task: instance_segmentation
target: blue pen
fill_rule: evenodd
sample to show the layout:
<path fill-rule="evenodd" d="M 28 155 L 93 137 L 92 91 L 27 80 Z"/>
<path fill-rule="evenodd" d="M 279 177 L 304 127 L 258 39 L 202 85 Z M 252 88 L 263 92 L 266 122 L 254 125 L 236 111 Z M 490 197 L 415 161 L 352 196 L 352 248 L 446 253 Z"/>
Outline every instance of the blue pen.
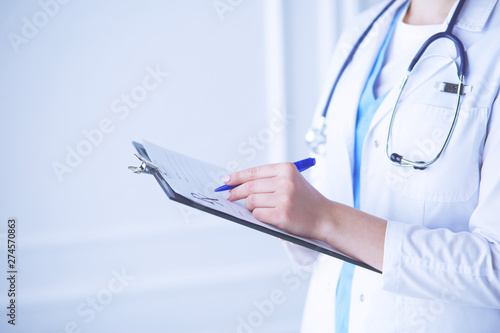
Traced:
<path fill-rule="evenodd" d="M 294 163 L 298 170 L 300 172 L 304 171 L 313 166 L 317 163 L 316 162 L 315 158 L 306 158 L 306 159 L 295 162 Z M 214 192 L 218 192 L 230 190 L 240 185 L 222 185 L 214 190 Z"/>

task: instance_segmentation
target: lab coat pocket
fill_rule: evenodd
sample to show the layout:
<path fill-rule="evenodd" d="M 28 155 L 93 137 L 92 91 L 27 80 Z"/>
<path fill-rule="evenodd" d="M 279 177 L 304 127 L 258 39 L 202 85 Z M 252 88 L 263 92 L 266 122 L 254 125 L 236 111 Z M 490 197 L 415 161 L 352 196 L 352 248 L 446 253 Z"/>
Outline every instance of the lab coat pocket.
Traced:
<path fill-rule="evenodd" d="M 393 185 L 393 190 L 404 197 L 417 200 L 446 203 L 463 202 L 468 201 L 478 190 L 480 174 L 480 160 L 487 124 L 487 108 L 460 108 L 456 124 L 447 146 L 441 156 L 432 164 L 422 171 L 409 167 L 391 166 L 391 173 L 401 181 Z M 455 113 L 454 109 L 421 104 L 412 104 L 398 108 L 389 145 L 389 154 L 395 152 L 410 160 L 427 162 L 433 159 L 439 152 L 445 143 L 452 126 Z"/>

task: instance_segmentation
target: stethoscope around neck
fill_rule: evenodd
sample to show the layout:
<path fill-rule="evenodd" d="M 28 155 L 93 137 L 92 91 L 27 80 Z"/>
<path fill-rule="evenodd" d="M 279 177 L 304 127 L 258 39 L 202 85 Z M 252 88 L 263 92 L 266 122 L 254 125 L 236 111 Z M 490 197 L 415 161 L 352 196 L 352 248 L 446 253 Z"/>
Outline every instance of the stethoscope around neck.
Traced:
<path fill-rule="evenodd" d="M 406 74 L 400 86 L 398 96 L 393 108 L 386 140 L 386 155 L 391 164 L 402 167 L 414 167 L 415 169 L 422 170 L 435 162 L 443 153 L 447 146 L 457 122 L 463 88 L 464 74 L 467 68 L 467 56 L 462 42 L 452 33 L 466 0 L 459 0 L 452 17 L 445 31 L 437 33 L 425 41 L 414 57 L 409 66 Z M 411 73 L 423 54 L 432 43 L 442 38 L 451 40 L 455 46 L 457 54 L 459 58 L 459 64 L 454 62 L 457 68 L 458 86 L 456 90 L 457 100 L 453 120 L 445 140 L 441 148 L 433 158 L 427 161 L 412 161 L 395 152 L 390 152 L 390 141 L 398 104 L 405 86 Z M 314 154 L 323 155 L 326 151 L 326 119 L 331 100 L 337 85 L 342 75 L 349 64 L 352 60 L 360 45 L 378 20 L 398 0 L 391 0 L 373 20 L 354 45 L 339 71 L 331 89 L 319 121 L 308 132 L 306 136 L 306 140 Z"/>

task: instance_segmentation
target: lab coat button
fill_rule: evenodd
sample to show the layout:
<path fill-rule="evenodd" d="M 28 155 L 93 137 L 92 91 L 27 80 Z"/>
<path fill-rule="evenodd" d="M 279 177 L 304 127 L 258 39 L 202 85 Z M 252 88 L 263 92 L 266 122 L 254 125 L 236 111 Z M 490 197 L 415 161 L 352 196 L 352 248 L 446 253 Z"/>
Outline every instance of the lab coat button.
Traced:
<path fill-rule="evenodd" d="M 378 140 L 375 140 L 374 143 L 375 148 L 378 148 L 379 146 Z"/>
<path fill-rule="evenodd" d="M 360 301 L 363 302 L 364 302 L 365 298 L 364 294 L 361 294 L 360 297 Z"/>

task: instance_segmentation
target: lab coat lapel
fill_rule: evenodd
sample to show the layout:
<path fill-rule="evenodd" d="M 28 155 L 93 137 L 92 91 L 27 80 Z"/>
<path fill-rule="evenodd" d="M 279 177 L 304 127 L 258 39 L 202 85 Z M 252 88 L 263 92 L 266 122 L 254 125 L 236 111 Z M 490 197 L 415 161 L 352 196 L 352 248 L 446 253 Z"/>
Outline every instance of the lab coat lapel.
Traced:
<path fill-rule="evenodd" d="M 391 9 L 382 16 L 377 22 L 370 33 L 361 44 L 352 61 L 345 71 L 341 78 L 336 90 L 333 96 L 328 118 L 329 138 L 327 142 L 329 152 L 335 152 L 335 154 L 347 154 L 347 159 L 337 158 L 333 162 L 338 164 L 338 161 L 348 160 L 351 164 L 342 166 L 338 166 L 336 177 L 342 177 L 342 181 L 338 184 L 346 184 L 345 179 L 347 178 L 351 180 L 348 184 L 352 184 L 352 169 L 354 164 L 354 146 L 355 130 L 358 106 L 360 97 L 373 66 L 376 57 L 392 22 L 396 11 L 406 1 L 402 0 L 393 5 Z M 337 190 L 342 191 L 343 202 L 352 205 L 352 185 L 351 187 Z M 347 41 L 353 46 L 367 25 L 363 25 L 359 30 L 357 34 Z M 345 58 L 349 52 L 350 49 L 345 51 Z M 374 12 L 374 18 L 378 12 Z"/>
<path fill-rule="evenodd" d="M 347 96 L 343 101 L 342 109 L 347 110 L 357 110 L 351 113 L 351 117 L 346 120 L 344 129 L 345 139 L 348 145 L 350 155 L 351 167 L 353 163 L 354 142 L 357 113 L 360 97 L 373 67 L 376 58 L 379 52 L 381 46 L 393 21 L 398 8 L 407 1 L 402 0 L 395 3 L 388 12 L 385 13 L 377 22 L 361 45 L 351 64 L 347 69 L 343 79 L 350 81 L 338 86 L 343 88 L 338 90 L 338 96 Z M 351 79 L 356 77 L 356 80 Z"/>
<path fill-rule="evenodd" d="M 354 141 L 357 113 L 360 97 L 378 54 L 381 46 L 394 19 L 395 15 L 399 8 L 407 2 L 406 0 L 399 0 L 376 22 L 372 29 L 363 42 L 356 53 L 351 64 L 347 68 L 335 93 L 334 97 L 339 96 L 341 108 L 340 112 L 346 112 L 342 110 L 355 110 L 355 112 L 350 112 L 350 118 L 343 117 L 344 125 L 343 129 L 345 141 L 347 143 L 350 156 L 351 168 L 353 164 Z M 367 27 L 364 25 L 358 35 Z M 374 18 L 378 13 L 378 9 L 373 16 Z"/>
<path fill-rule="evenodd" d="M 369 131 L 368 129 L 367 136 L 372 131 L 375 126 L 392 110 L 395 103 L 397 99 L 399 93 L 401 82 L 398 82 L 397 86 L 393 87 L 389 92 L 383 101 L 374 115 L 370 124 Z"/>

